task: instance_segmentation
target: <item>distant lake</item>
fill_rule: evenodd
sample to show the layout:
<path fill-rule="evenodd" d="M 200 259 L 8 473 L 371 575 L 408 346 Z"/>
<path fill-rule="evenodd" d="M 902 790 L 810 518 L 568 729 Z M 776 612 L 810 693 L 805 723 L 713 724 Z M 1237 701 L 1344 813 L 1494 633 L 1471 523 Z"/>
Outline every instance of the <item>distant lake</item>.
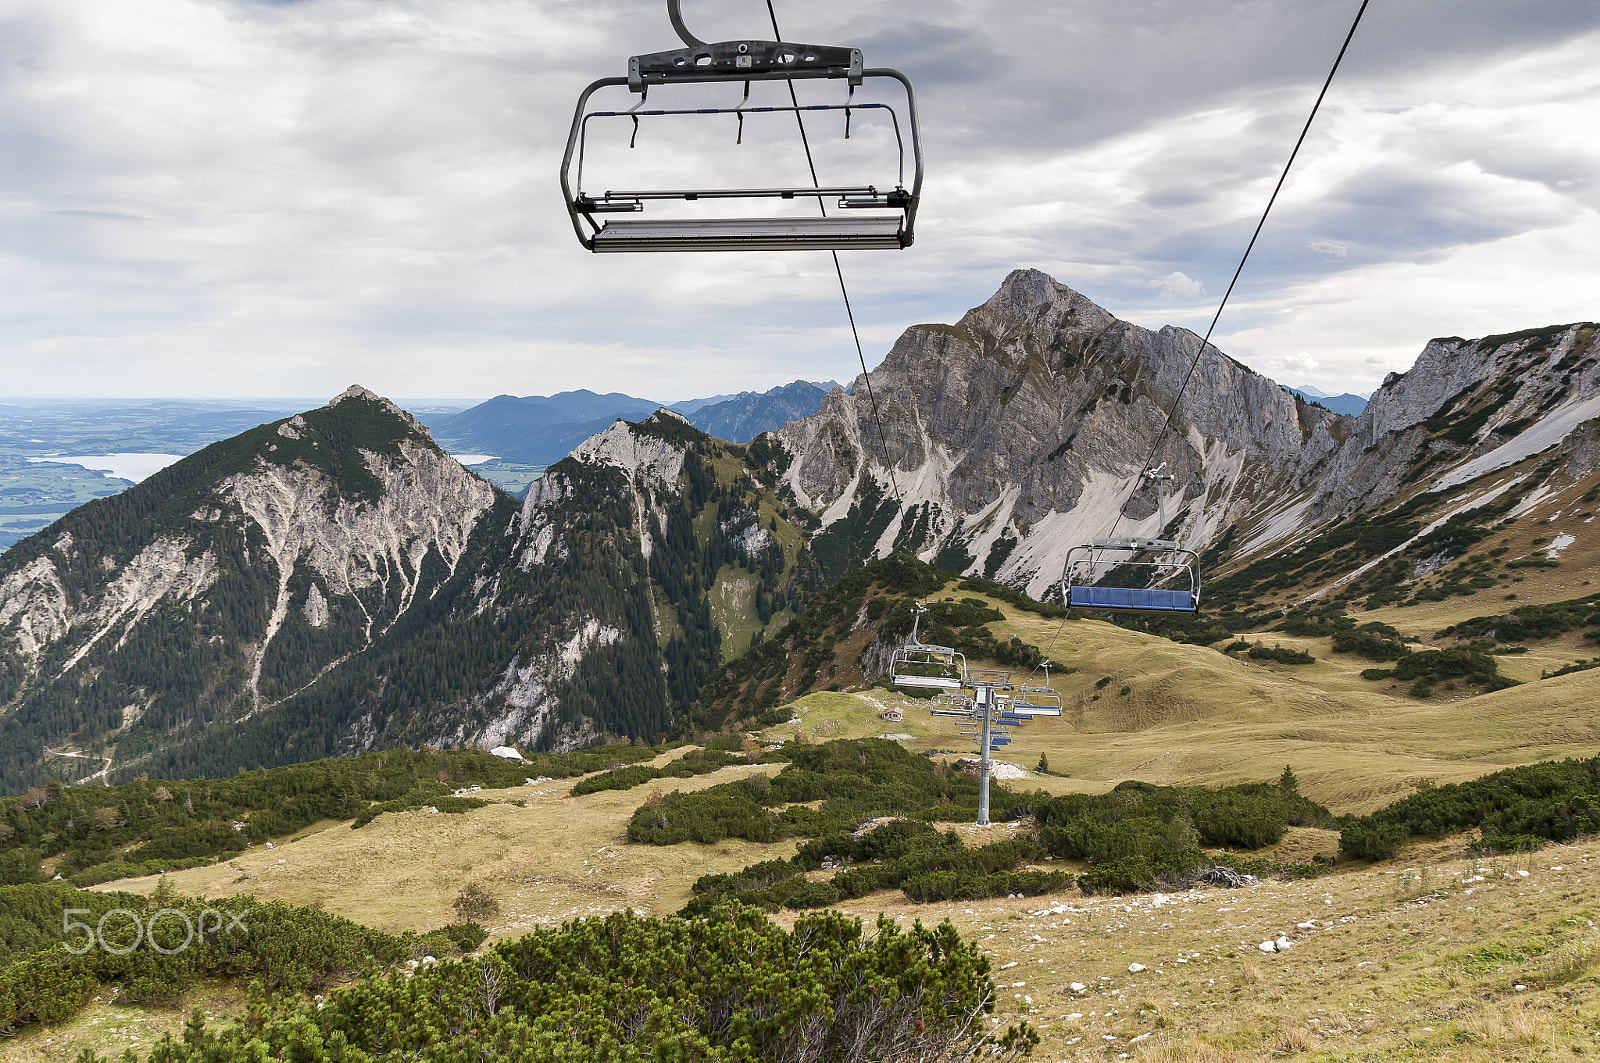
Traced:
<path fill-rule="evenodd" d="M 28 457 L 30 463 L 51 463 L 74 464 L 93 471 L 99 471 L 137 483 L 166 467 L 182 459 L 185 455 L 162 453 L 132 453 L 125 452 L 100 455 L 76 456 Z"/>
<path fill-rule="evenodd" d="M 470 454 L 453 454 L 449 455 L 464 466 L 469 466 L 481 464 L 498 459 L 496 455 Z"/>

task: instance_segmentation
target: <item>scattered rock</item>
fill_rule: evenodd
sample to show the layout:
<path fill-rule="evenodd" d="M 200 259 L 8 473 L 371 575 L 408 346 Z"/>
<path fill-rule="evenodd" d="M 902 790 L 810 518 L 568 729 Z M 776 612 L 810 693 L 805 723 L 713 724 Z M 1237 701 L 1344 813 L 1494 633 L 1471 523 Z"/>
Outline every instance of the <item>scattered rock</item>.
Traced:
<path fill-rule="evenodd" d="M 1144 971 L 1148 968 L 1139 963 L 1135 962 L 1129 965 L 1128 969 L 1129 973 L 1139 973 Z"/>

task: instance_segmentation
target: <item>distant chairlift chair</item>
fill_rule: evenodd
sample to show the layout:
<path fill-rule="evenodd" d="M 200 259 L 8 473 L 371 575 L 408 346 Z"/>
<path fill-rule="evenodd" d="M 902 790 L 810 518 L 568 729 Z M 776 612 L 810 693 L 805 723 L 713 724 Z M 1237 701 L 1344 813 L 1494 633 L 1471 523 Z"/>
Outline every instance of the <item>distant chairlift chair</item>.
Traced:
<path fill-rule="evenodd" d="M 585 248 L 596 253 L 683 251 L 899 249 L 911 246 L 923 175 L 923 163 L 914 90 L 907 76 L 891 68 L 865 68 L 860 49 L 750 40 L 707 43 L 696 39 L 683 24 L 679 0 L 667 0 L 669 20 L 687 47 L 629 58 L 628 76 L 597 79 L 583 91 L 576 107 L 559 179 L 576 234 Z M 887 112 L 899 146 L 899 180 L 892 190 L 868 184 L 797 187 L 611 190 L 593 196 L 583 189 L 583 158 L 590 119 L 630 118 L 637 134 L 639 118 L 672 115 L 734 115 L 738 118 L 741 140 L 745 115 L 844 110 L 847 138 L 852 111 Z M 694 202 L 714 199 L 823 200 L 836 197 L 844 216 L 674 219 L 627 219 L 611 215 L 643 212 L 649 202 L 666 201 Z M 850 90 L 844 103 L 780 107 L 748 105 L 750 81 L 829 79 L 846 81 Z M 743 83 L 745 99 L 731 108 L 643 109 L 651 86 L 689 83 Z M 906 131 L 896 110 L 883 102 L 854 103 L 854 91 L 869 77 L 899 81 L 906 94 Z M 586 111 L 591 96 L 601 88 L 624 86 L 640 96 L 638 104 L 625 111 Z M 914 170 L 910 189 L 905 188 L 907 131 Z"/>
<path fill-rule="evenodd" d="M 1045 682 L 1043 686 L 1022 685 L 1012 696 L 1003 719 L 1029 720 L 1036 716 L 1061 716 L 1063 707 L 1061 695 L 1050 686 L 1049 679 L 1050 661 L 1044 661 L 1043 666 L 1045 673 Z"/>
<path fill-rule="evenodd" d="M 1061 584 L 1063 602 L 1068 608 L 1157 613 L 1197 613 L 1200 588 L 1197 553 L 1172 540 L 1137 537 L 1112 537 L 1093 540 L 1069 550 L 1064 566 Z M 1154 570 L 1149 582 L 1178 583 L 1178 587 L 1118 587 L 1098 585 L 1102 567 L 1114 570 L 1128 567 Z M 1160 492 L 1162 482 L 1174 479 L 1161 473 L 1161 467 L 1143 472 L 1144 477 L 1153 482 L 1157 490 L 1161 528 L 1166 528 L 1165 501 Z"/>
<path fill-rule="evenodd" d="M 897 686 L 939 690 L 948 694 L 957 692 L 967 683 L 968 675 L 964 656 L 950 647 L 921 643 L 918 636 L 919 617 L 928 610 L 919 603 L 915 606 L 913 629 L 908 641 L 894 652 L 890 668 L 891 682 Z"/>

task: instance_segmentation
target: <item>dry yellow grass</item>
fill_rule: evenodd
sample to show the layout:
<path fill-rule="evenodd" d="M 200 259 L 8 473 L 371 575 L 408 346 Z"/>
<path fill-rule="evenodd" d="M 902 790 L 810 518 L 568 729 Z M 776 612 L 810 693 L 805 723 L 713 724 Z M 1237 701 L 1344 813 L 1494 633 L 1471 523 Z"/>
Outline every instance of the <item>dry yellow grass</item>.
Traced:
<path fill-rule="evenodd" d="M 1514 860 L 1474 861 L 1459 838 L 1409 847 L 1388 866 L 1348 867 L 1321 879 L 1155 897 L 1089 898 L 1074 892 L 1042 898 L 922 906 L 889 891 L 841 906 L 852 914 L 932 921 L 948 918 L 992 957 L 1002 989 L 1000 1020 L 1030 1019 L 1045 1033 L 1039 1059 L 1128 1058 L 1147 1061 L 1576 1059 L 1599 1050 L 1600 856 L 1593 846 L 1555 847 Z M 1213 785 L 1270 779 L 1292 763 L 1306 794 L 1339 811 L 1370 811 L 1431 782 L 1464 780 L 1508 765 L 1600 753 L 1591 707 L 1600 700 L 1600 669 L 1475 697 L 1421 701 L 1358 677 L 1366 663 L 1331 654 L 1325 640 L 1256 635 L 1318 656 L 1310 667 L 1264 665 L 1086 620 L 1063 624 L 1004 607 L 996 635 L 1020 635 L 1078 671 L 1052 679 L 1068 708 L 1062 719 L 1033 719 L 999 759 L 1030 771 L 1013 786 L 1098 793 L 1125 779 Z M 495 937 L 626 907 L 661 915 L 678 909 L 698 875 L 789 855 L 795 843 L 646 846 L 625 844 L 625 823 L 653 786 L 572 798 L 567 780 L 480 795 L 526 801 L 525 809 L 502 803 L 461 815 L 391 814 L 356 832 L 343 823 L 320 824 L 270 851 L 257 846 L 229 864 L 168 875 L 178 892 L 214 898 L 242 894 L 307 903 L 386 929 L 429 929 L 454 919 L 451 902 L 467 883 L 480 882 L 501 905 Z M 794 706 L 800 722 L 773 727 L 766 736 L 810 740 L 900 733 L 912 749 L 968 752 L 951 728 L 927 715 L 928 702 L 874 690 L 811 695 Z M 182 1015 L 100 1005 L 65 1029 L 28 1031 L 0 1047 L 0 1058 L 30 1062 L 71 1057 L 83 1043 L 118 1045 L 105 1031 L 176 1029 Z M 1296 829 L 1275 850 L 1285 860 L 1335 852 L 1338 837 L 1327 830 Z M 1586 654 L 1551 644 L 1505 669 L 1548 667 Z M 1388 623 L 1427 636 L 1447 615 L 1399 609 Z M 774 768 L 740 767 L 658 787 L 696 789 Z M 1027 828 L 1013 824 L 960 831 L 974 845 Z M 1296 943 L 1288 953 L 1261 953 L 1256 945 L 1282 932 Z M 885 723 L 878 712 L 892 705 L 905 711 L 904 723 Z M 1448 615 L 1458 619 L 1489 611 L 1473 601 Z M 150 879 L 107 885 L 148 893 Z M 1041 753 L 1058 775 L 1032 774 Z M 212 988 L 215 1008 L 233 1007 Z"/>
<path fill-rule="evenodd" d="M 521 934 L 535 927 L 628 907 L 647 914 L 667 914 L 688 902 L 692 881 L 709 871 L 732 871 L 771 856 L 775 848 L 733 839 L 716 845 L 638 846 L 626 844 L 627 821 L 651 788 L 603 792 L 572 798 L 572 779 L 475 794 L 487 800 L 523 800 L 526 808 L 502 802 L 458 816 L 421 811 L 384 815 L 357 831 L 340 821 L 269 849 L 259 845 L 225 863 L 167 874 L 164 878 L 181 894 L 211 899 L 248 894 L 260 899 L 319 905 L 333 913 L 388 930 L 430 930 L 457 920 L 452 904 L 467 884 L 477 882 L 493 895 L 502 912 L 490 927 L 496 937 Z M 777 768 L 735 765 L 709 775 L 657 784 L 666 789 L 695 790 Z M 102 888 L 149 894 L 159 881 L 156 877 L 111 882 Z M 682 755 L 682 750 L 658 758 L 658 763 Z"/>
<path fill-rule="evenodd" d="M 1020 780 L 1010 785 L 1097 793 L 1131 777 L 1154 783 L 1219 785 L 1275 779 L 1287 763 L 1295 768 L 1303 792 L 1339 812 L 1367 813 L 1430 783 L 1462 781 L 1501 768 L 1553 758 L 1600 755 L 1600 723 L 1589 708 L 1600 700 L 1600 668 L 1471 698 L 1464 692 L 1423 701 L 1358 676 L 1371 663 L 1332 652 L 1329 641 L 1260 633 L 1259 638 L 1312 652 L 1319 660 L 1311 666 L 1266 665 L 1227 656 L 1214 648 L 1178 644 L 1095 620 L 1053 621 L 997 603 L 1008 619 L 990 626 L 999 635 L 1050 647 L 1051 659 L 1078 671 L 1051 677 L 1067 708 L 1061 719 L 1038 717 L 1013 732 L 1014 742 L 997 758 L 1030 771 L 1045 754 L 1053 771 L 1070 776 Z M 856 693 L 818 693 L 795 702 L 800 724 L 783 724 L 764 732 L 768 738 L 787 739 L 802 731 L 810 740 L 908 733 L 908 748 L 966 753 L 972 746 L 948 724 L 928 715 L 929 703 L 879 688 Z M 878 718 L 881 707 L 901 707 L 906 722 L 892 725 Z"/>

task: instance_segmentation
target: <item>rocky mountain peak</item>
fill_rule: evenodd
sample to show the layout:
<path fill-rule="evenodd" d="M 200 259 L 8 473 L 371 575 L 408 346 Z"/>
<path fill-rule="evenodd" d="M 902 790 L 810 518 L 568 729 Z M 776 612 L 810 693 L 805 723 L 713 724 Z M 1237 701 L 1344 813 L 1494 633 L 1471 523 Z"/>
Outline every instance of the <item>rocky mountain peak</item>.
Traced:
<path fill-rule="evenodd" d="M 14 663 L 15 690 L 0 689 L 0 700 L 31 721 L 28 732 L 0 739 L 0 762 L 13 765 L 42 734 L 86 743 L 114 734 L 123 753 L 169 742 L 168 730 L 194 714 L 241 723 L 306 688 L 374 644 L 454 576 L 484 515 L 497 503 L 496 491 L 437 448 L 417 422 L 386 400 L 355 387 L 328 405 L 252 429 L 192 454 L 121 494 L 92 502 L 0 556 L 0 662 Z M 52 711 L 62 690 L 96 705 L 69 736 Z"/>
<path fill-rule="evenodd" d="M 1039 270 L 1016 270 L 987 301 L 952 325 L 926 324 L 907 329 L 870 377 L 880 408 L 875 418 L 861 377 L 850 394 L 830 393 L 815 416 L 791 423 L 774 435 L 789 456 L 782 473 L 793 496 L 820 519 L 823 535 L 855 537 L 852 556 L 866 558 L 906 549 L 949 570 L 988 576 L 1041 594 L 1058 575 L 1069 547 L 1106 534 L 1173 537 L 1200 551 L 1228 536 L 1235 557 L 1270 550 L 1311 528 L 1392 498 L 1426 469 L 1436 491 L 1527 457 L 1600 414 L 1600 362 L 1591 325 L 1556 326 L 1474 341 L 1451 338 L 1429 342 L 1410 374 L 1391 375 L 1357 419 L 1312 405 L 1181 328 L 1146 329 L 1121 320 Z M 1147 458 L 1176 477 L 1160 500 L 1138 476 Z"/>
<path fill-rule="evenodd" d="M 785 426 L 777 436 L 794 458 L 784 473 L 792 492 L 828 526 L 862 506 L 894 506 L 900 515 L 866 522 L 878 532 L 863 557 L 906 548 L 947 568 L 989 575 L 1042 592 L 1076 542 L 1105 534 L 1176 535 L 1203 544 L 1252 499 L 1270 490 L 1295 490 L 1337 446 L 1340 420 L 1242 366 L 1183 328 L 1154 332 L 1120 320 L 1073 289 L 1034 269 L 1010 273 L 998 293 L 951 325 L 918 325 L 906 331 L 871 377 L 882 419 L 877 424 L 862 379 L 849 394 L 829 394 L 817 415 Z M 1138 476 L 1147 454 L 1176 476 L 1166 514 L 1176 525 L 1162 528 L 1160 502 Z M 1197 364 L 1168 433 L 1161 432 L 1192 364 Z M 1259 461 L 1261 470 L 1244 479 L 1244 467 Z"/>
<path fill-rule="evenodd" d="M 404 422 L 414 430 L 431 440 L 431 432 L 412 415 L 388 399 L 373 392 L 358 384 L 353 384 L 329 401 L 324 408 L 333 408 L 352 399 L 377 404 L 390 414 Z"/>
<path fill-rule="evenodd" d="M 1118 323 L 1118 319 L 1079 292 L 1036 269 L 1018 269 L 1010 273 L 993 296 L 964 315 L 956 327 L 1002 339 L 1012 336 L 1053 339 L 1063 332 L 1098 332 Z"/>
<path fill-rule="evenodd" d="M 662 484 L 674 484 L 682 470 L 687 447 L 692 441 L 707 438 L 681 414 L 662 408 L 643 421 L 632 423 L 619 419 L 603 431 L 583 441 L 572 452 L 571 457 L 581 462 L 610 465 L 626 471 L 631 479 L 643 474 Z"/>

